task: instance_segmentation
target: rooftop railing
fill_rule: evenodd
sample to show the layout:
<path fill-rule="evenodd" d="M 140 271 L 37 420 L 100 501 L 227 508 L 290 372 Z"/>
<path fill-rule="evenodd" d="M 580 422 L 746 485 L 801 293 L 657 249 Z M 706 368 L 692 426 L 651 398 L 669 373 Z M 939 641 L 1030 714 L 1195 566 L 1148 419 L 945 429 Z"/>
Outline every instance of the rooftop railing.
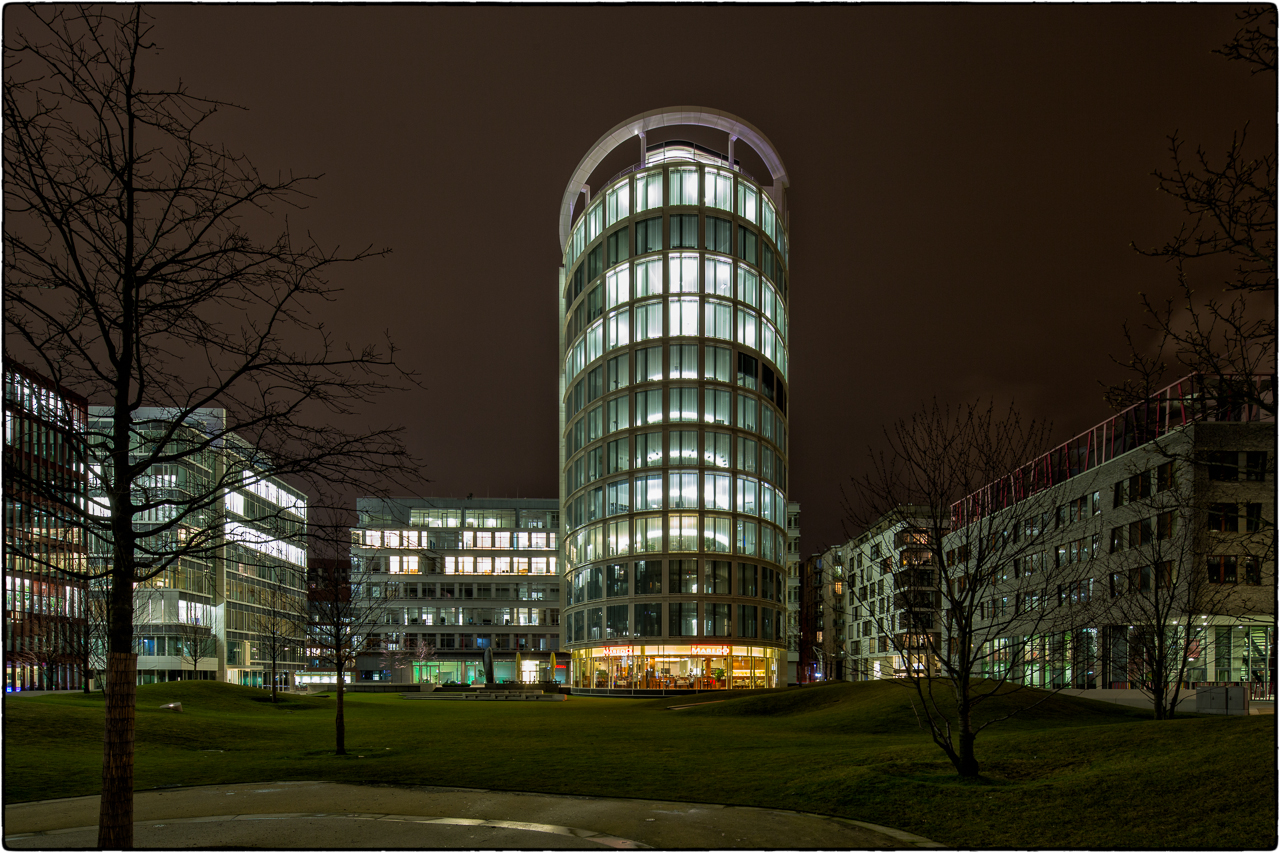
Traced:
<path fill-rule="evenodd" d="M 1101 465 L 1184 426 L 1198 422 L 1252 422 L 1275 421 L 1275 416 L 1262 406 L 1258 401 L 1274 402 L 1276 374 L 1221 378 L 1192 374 L 1173 383 L 1088 430 L 1079 434 L 999 480 L 955 503 L 951 508 L 952 530 L 956 529 Z"/>

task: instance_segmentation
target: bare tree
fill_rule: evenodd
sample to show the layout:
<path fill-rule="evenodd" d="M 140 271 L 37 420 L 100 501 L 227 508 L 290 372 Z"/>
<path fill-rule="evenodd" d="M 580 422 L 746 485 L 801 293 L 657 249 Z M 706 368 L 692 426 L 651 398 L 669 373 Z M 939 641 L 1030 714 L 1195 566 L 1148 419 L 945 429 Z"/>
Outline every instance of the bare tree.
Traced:
<path fill-rule="evenodd" d="M 1215 615 L 1274 611 L 1271 580 L 1265 575 L 1274 550 L 1274 521 L 1262 511 L 1274 501 L 1274 491 L 1265 492 L 1261 484 L 1274 479 L 1275 456 L 1264 451 L 1247 454 L 1260 467 L 1246 473 L 1262 494 L 1242 493 L 1235 484 L 1215 489 L 1219 480 L 1239 480 L 1237 444 L 1231 442 L 1224 461 L 1196 437 L 1195 426 L 1154 437 L 1131 463 L 1128 479 L 1115 484 L 1114 505 L 1127 513 L 1128 522 L 1110 529 L 1108 545 L 1119 561 L 1104 583 L 1110 600 L 1103 653 L 1123 660 L 1130 683 L 1151 697 L 1155 719 L 1173 719 L 1194 662 L 1204 653 L 1208 619 Z M 1217 408 L 1200 413 L 1234 417 L 1238 410 Z M 1266 497 L 1269 501 L 1239 503 L 1241 497 Z M 1258 591 L 1252 602 L 1240 586 Z M 1225 428 L 1233 432 L 1250 428 L 1235 424 Z M 1273 428 L 1262 446 L 1275 442 Z"/>
<path fill-rule="evenodd" d="M 26 613 L 22 621 L 14 623 L 13 648 L 8 657 L 16 665 L 32 668 L 39 676 L 40 689 L 52 690 L 57 688 L 57 671 L 64 667 L 75 667 L 77 663 L 75 652 L 75 635 L 81 631 L 80 626 L 68 619 L 50 614 Z"/>
<path fill-rule="evenodd" d="M 1036 674 L 1030 666 L 1033 640 L 1055 627 L 1079 619 L 1090 604 L 1086 555 L 1049 543 L 1057 520 L 1048 487 L 1054 482 L 1047 424 L 1023 420 L 1013 408 L 1001 414 L 990 405 L 974 404 L 952 408 L 936 401 L 885 429 L 885 449 L 872 454 L 866 473 L 853 479 L 848 501 L 856 527 L 888 531 L 901 547 L 855 566 L 848 577 L 857 620 L 875 625 L 874 635 L 902 661 L 894 680 L 914 692 L 912 703 L 920 723 L 964 778 L 980 775 L 974 742 L 981 732 L 1026 707 L 1027 703 L 1007 700 L 1008 693 L 1028 685 L 1054 687 L 1055 678 Z"/>
<path fill-rule="evenodd" d="M 285 582 L 290 579 L 287 573 L 274 583 L 258 588 L 256 603 L 261 609 L 254 614 L 252 624 L 262 659 L 269 663 L 271 675 L 271 696 L 273 704 L 278 701 L 278 680 L 279 665 L 295 656 L 305 644 L 307 615 L 305 597 L 289 587 L 300 589 L 305 586 L 301 578 L 294 582 Z"/>
<path fill-rule="evenodd" d="M 1247 127 L 1235 134 L 1221 158 L 1212 157 L 1200 146 L 1189 156 L 1185 141 L 1176 133 L 1169 137 L 1170 168 L 1153 172 L 1159 189 L 1181 206 L 1187 219 L 1177 233 L 1163 244 L 1136 251 L 1165 260 L 1173 266 L 1177 281 L 1177 295 L 1162 301 L 1143 295 L 1144 325 L 1156 342 L 1151 348 L 1134 340 L 1128 323 L 1125 328 L 1129 354 L 1117 361 L 1131 369 L 1131 376 L 1107 388 L 1109 401 L 1118 409 L 1146 399 L 1149 392 L 1189 373 L 1203 374 L 1244 404 L 1258 405 L 1275 415 L 1274 388 L 1265 393 L 1246 378 L 1272 371 L 1276 356 L 1276 151 L 1257 153 L 1249 145 Z M 1214 52 L 1251 65 L 1251 73 L 1275 74 L 1276 28 L 1274 6 L 1247 9 L 1236 16 L 1243 24 L 1231 41 Z M 1221 273 L 1223 263 L 1230 270 L 1220 288 L 1195 283 Z M 1210 293 L 1206 299 L 1196 289 Z"/>
<path fill-rule="evenodd" d="M 21 485 L 87 530 L 99 553 L 87 576 L 111 578 L 102 795 L 98 845 L 109 848 L 131 847 L 136 656 L 133 645 L 133 586 L 223 548 L 223 498 L 229 489 L 250 486 L 268 476 L 290 478 L 319 496 L 354 482 L 372 491 L 401 469 L 406 457 L 395 428 L 339 429 L 331 422 L 406 379 L 393 363 L 391 346 L 352 348 L 336 341 L 310 311 L 336 296 L 324 277 L 336 265 L 378 254 L 367 250 L 343 254 L 297 238 L 271 218 L 281 206 L 299 207 L 311 177 L 265 178 L 249 162 L 207 139 L 205 122 L 227 104 L 194 96 L 181 84 L 151 85 L 148 61 L 154 53 L 148 14 L 141 6 L 78 7 L 57 5 L 15 7 L 6 19 L 4 236 L 6 357 L 35 361 L 57 382 L 109 407 L 91 427 L 84 465 L 93 479 L 89 506 L 74 506 L 51 482 Z M 245 439 L 249 450 L 222 466 L 217 456 L 233 434 Z M 203 479 L 176 488 L 170 471 L 187 466 L 208 472 Z M 268 240 L 256 239 L 249 230 L 274 229 Z"/>
<path fill-rule="evenodd" d="M 184 621 L 177 624 L 175 631 L 178 647 L 178 656 L 181 661 L 191 665 L 193 680 L 199 678 L 198 671 L 200 662 L 215 657 L 217 653 L 217 640 L 210 626 L 196 621 Z"/>
<path fill-rule="evenodd" d="M 383 612 L 372 597 L 376 585 L 371 582 L 366 567 L 353 561 L 350 554 L 351 533 L 333 520 L 312 525 L 311 537 L 312 569 L 309 573 L 309 641 L 311 653 L 323 664 L 333 667 L 336 674 L 335 693 L 335 755 L 345 755 L 345 735 L 344 698 L 346 670 L 354 665 L 357 655 L 367 651 L 367 638 L 377 627 Z"/>
<path fill-rule="evenodd" d="M 382 645 L 380 653 L 380 664 L 394 671 L 422 664 L 436 659 L 436 647 L 419 637 L 409 640 L 405 634 L 389 637 Z"/>

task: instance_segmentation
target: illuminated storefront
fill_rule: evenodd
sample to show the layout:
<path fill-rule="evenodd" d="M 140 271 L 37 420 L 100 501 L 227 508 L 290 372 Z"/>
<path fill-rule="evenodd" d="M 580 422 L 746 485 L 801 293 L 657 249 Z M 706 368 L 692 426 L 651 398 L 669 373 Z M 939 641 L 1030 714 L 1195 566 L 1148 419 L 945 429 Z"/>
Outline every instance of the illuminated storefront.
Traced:
<path fill-rule="evenodd" d="M 681 689 L 704 690 L 775 687 L 780 686 L 779 671 L 785 672 L 785 650 L 753 646 L 709 645 L 628 645 L 598 647 L 573 651 L 573 686 L 581 688 L 662 690 Z"/>

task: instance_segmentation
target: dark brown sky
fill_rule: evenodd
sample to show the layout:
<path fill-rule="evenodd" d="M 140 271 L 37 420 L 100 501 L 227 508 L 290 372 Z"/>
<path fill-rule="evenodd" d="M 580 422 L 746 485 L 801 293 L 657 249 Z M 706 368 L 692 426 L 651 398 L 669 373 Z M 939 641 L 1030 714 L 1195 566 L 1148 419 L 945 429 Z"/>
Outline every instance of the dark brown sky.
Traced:
<path fill-rule="evenodd" d="M 688 103 L 729 111 L 755 124 L 773 141 L 791 173 L 792 497 L 803 503 L 804 552 L 841 539 L 840 483 L 857 470 L 883 426 L 932 395 L 957 402 L 979 394 L 1013 395 L 1032 415 L 1052 417 L 1062 439 L 1106 417 L 1097 382 L 1117 375 L 1107 355 L 1121 351 L 1120 323 L 1136 314 L 1138 293 L 1169 290 L 1169 269 L 1130 250 L 1129 240 L 1150 245 L 1173 233 L 1181 213 L 1155 190 L 1152 168 L 1166 164 L 1166 135 L 1176 130 L 1218 152 L 1248 119 L 1259 147 L 1275 145 L 1276 82 L 1209 53 L 1234 33 L 1236 5 L 1134 5 L 746 7 L 742 6 L 480 7 L 154 6 L 162 74 L 180 74 L 193 90 L 249 108 L 217 119 L 212 130 L 267 171 L 324 172 L 311 208 L 291 218 L 328 244 L 389 246 L 394 254 L 342 273 L 348 296 L 331 317 L 355 341 L 388 329 L 428 388 L 388 403 L 375 417 L 405 423 L 435 495 L 556 496 L 556 289 L 558 205 L 571 171 L 596 138 L 617 123 L 649 109 Z"/>

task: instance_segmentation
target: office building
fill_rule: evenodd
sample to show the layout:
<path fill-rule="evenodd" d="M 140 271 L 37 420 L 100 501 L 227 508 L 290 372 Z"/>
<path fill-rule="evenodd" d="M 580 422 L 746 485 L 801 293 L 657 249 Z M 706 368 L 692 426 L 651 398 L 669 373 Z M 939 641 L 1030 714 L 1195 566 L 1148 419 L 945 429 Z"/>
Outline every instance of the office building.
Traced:
<path fill-rule="evenodd" d="M 560 460 L 565 644 L 571 652 L 573 692 L 774 687 L 787 681 L 786 604 L 789 361 L 788 356 L 789 250 L 786 170 L 773 145 L 759 130 L 736 116 L 695 107 L 653 110 L 616 125 L 587 151 L 569 181 L 559 213 L 562 260 L 556 293 L 560 333 Z"/>
<path fill-rule="evenodd" d="M 965 528 L 993 514 L 999 527 L 1005 517 L 1018 518 L 1015 534 L 1027 545 L 978 610 L 981 624 L 1000 627 L 984 646 L 984 670 L 1034 686 L 1090 690 L 1138 690 L 1153 679 L 1151 654 L 1143 650 L 1154 634 L 1187 650 L 1182 687 L 1246 685 L 1255 699 L 1275 699 L 1275 417 L 1263 407 L 1238 402 L 1219 393 L 1214 379 L 1192 374 L 1059 446 L 1031 466 L 1046 473 L 1043 491 L 1014 500 L 1006 482 L 998 482 L 954 505 L 946 548 L 963 572 Z M 1036 615 L 1054 611 L 1048 630 L 1020 632 L 1018 614 Z M 1274 374 L 1255 378 L 1261 400 L 1274 400 Z M 1032 500 L 1046 508 L 1034 518 L 1020 509 Z"/>
<path fill-rule="evenodd" d="M 63 500 L 83 507 L 87 494 L 87 476 L 84 457 L 87 400 L 19 364 L 6 362 L 4 369 L 4 452 L 5 549 L 4 560 L 5 605 L 4 640 L 5 691 L 32 689 L 74 689 L 82 687 L 89 667 L 86 580 L 65 573 L 86 571 L 86 540 L 81 520 L 64 509 Z"/>
<path fill-rule="evenodd" d="M 160 574 L 134 586 L 134 628 L 140 684 L 186 679 L 219 680 L 250 686 L 269 686 L 273 668 L 281 686 L 290 686 L 291 673 L 303 667 L 306 600 L 306 495 L 269 473 L 270 461 L 226 429 L 224 409 L 197 409 L 173 430 L 174 414 L 165 408 L 141 408 L 134 412 L 132 428 L 138 442 L 137 459 L 164 440 L 177 451 L 174 463 L 152 465 L 136 485 L 153 499 L 173 501 L 137 519 L 144 529 L 171 526 L 173 531 L 157 535 L 145 545 L 150 552 L 164 556 L 168 541 L 204 544 L 178 546 L 186 551 Z M 101 442 L 109 433 L 110 407 L 90 407 L 89 430 L 91 441 Z M 110 548 L 95 540 L 92 557 L 106 567 Z M 101 599 L 107 594 L 100 580 L 92 593 Z M 92 453 L 105 460 L 105 448 L 100 446 Z M 90 500 L 101 499 L 90 484 Z"/>
<path fill-rule="evenodd" d="M 560 649 L 559 502 L 553 499 L 362 498 L 358 501 L 359 527 L 353 531 L 351 593 L 358 603 L 363 634 L 353 682 L 485 683 L 484 654 L 490 649 L 496 682 L 566 682 L 569 662 Z M 336 672 L 309 671 L 304 680 L 322 684 L 335 680 Z"/>

